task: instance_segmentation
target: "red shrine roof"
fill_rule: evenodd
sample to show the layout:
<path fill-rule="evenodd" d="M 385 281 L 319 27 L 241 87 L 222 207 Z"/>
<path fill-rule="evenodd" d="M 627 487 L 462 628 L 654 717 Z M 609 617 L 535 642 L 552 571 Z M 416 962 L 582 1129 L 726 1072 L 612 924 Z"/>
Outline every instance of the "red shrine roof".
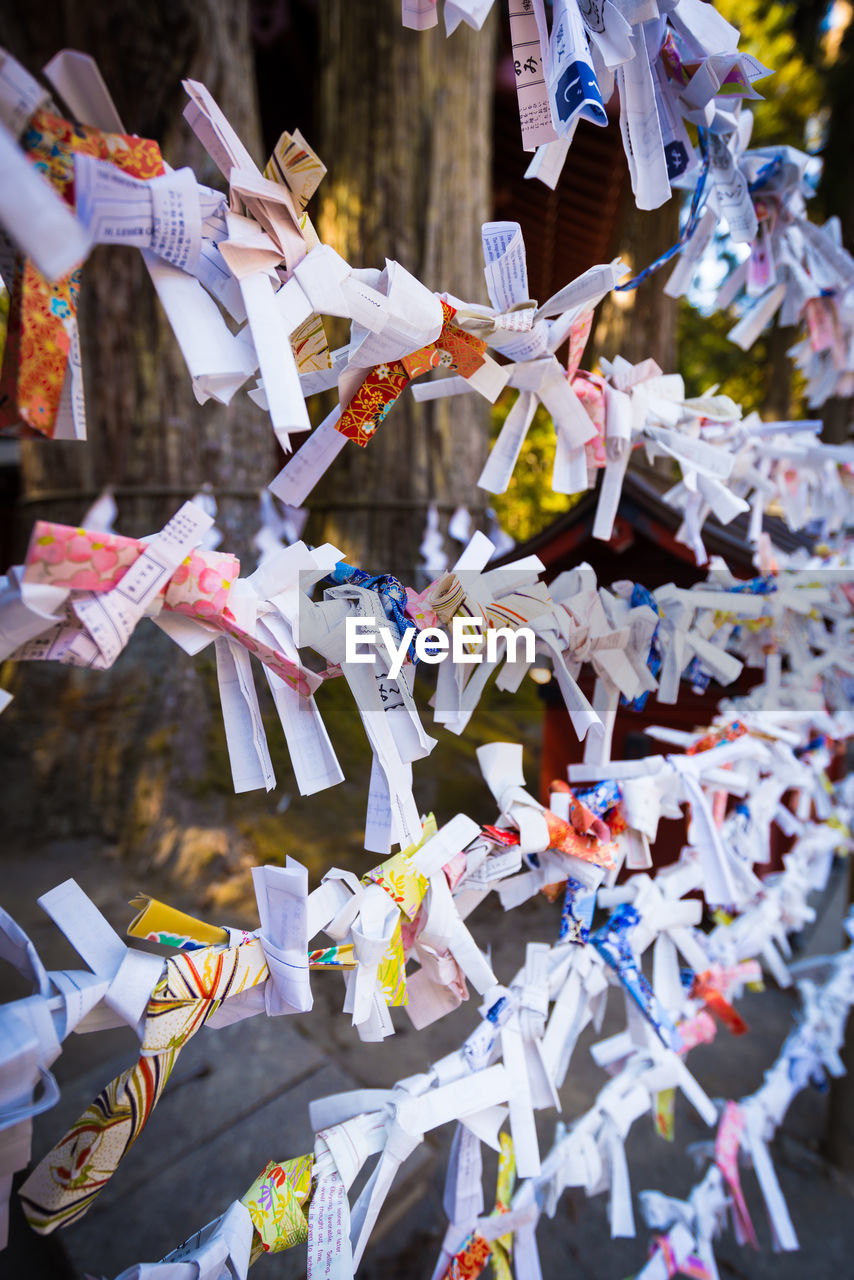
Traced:
<path fill-rule="evenodd" d="M 546 580 L 585 561 L 592 565 L 600 582 L 606 585 L 621 578 L 637 581 L 652 589 L 671 581 L 686 586 L 706 578 L 706 568 L 696 564 L 692 549 L 675 538 L 681 522 L 680 514 L 662 501 L 662 494 L 672 486 L 672 479 L 644 466 L 632 466 L 626 474 L 612 538 L 608 544 L 592 537 L 599 487 L 584 494 L 571 510 L 533 537 L 493 563 L 493 567 L 528 554 L 537 554 L 546 566 Z M 745 513 L 724 526 L 712 515 L 703 526 L 702 537 L 709 555 L 721 556 L 736 576 L 746 578 L 754 577 L 753 549 L 747 541 L 748 517 Z M 805 532 L 793 532 L 781 518 L 765 515 L 763 527 L 779 550 L 790 552 L 801 546 L 811 547 L 813 541 Z"/>

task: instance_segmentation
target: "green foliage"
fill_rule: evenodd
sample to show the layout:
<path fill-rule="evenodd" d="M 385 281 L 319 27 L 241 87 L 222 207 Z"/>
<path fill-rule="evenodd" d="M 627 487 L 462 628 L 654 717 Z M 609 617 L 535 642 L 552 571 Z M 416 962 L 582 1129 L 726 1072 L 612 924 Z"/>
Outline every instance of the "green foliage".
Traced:
<path fill-rule="evenodd" d="M 763 95 L 763 101 L 745 101 L 755 115 L 751 146 L 788 144 L 804 150 L 808 122 L 822 107 L 822 77 L 820 68 L 808 59 L 794 29 L 800 5 L 790 2 L 767 3 L 763 0 L 715 0 L 718 11 L 742 33 L 738 49 L 753 55 L 775 73 L 756 84 L 757 91 Z"/>
<path fill-rule="evenodd" d="M 506 492 L 492 497 L 492 504 L 501 525 L 517 542 L 522 542 L 535 535 L 572 507 L 581 495 L 554 494 L 551 483 L 555 452 L 555 432 L 551 416 L 539 405 Z M 495 442 L 517 393 L 512 391 L 503 393 L 492 410 L 491 445 Z"/>
<path fill-rule="evenodd" d="M 753 410 L 760 411 L 767 396 L 770 371 L 767 361 L 767 341 L 764 335 L 759 337 L 748 355 L 725 337 L 736 318 L 731 310 L 703 315 L 683 299 L 680 304 L 677 326 L 677 336 L 679 352 L 679 370 L 684 377 L 687 397 L 699 396 L 712 385 L 718 384 L 723 392 L 742 405 L 745 416 Z"/>

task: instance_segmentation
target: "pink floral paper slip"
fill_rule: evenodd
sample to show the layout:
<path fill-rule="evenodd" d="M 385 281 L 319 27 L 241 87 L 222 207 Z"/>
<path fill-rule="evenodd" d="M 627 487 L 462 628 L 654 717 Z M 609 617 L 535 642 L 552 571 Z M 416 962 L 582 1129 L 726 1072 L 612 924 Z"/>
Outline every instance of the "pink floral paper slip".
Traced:
<path fill-rule="evenodd" d="M 300 666 L 238 625 L 228 605 L 232 584 L 239 575 L 240 561 L 232 554 L 206 550 L 194 550 L 179 566 L 163 589 L 165 609 L 181 613 L 230 635 L 285 681 L 306 697 L 310 696 L 325 678 Z M 116 534 L 108 534 L 46 521 L 36 521 L 27 551 L 24 578 L 25 583 L 52 585 L 73 591 L 107 592 L 115 588 L 145 549 L 145 542 Z"/>

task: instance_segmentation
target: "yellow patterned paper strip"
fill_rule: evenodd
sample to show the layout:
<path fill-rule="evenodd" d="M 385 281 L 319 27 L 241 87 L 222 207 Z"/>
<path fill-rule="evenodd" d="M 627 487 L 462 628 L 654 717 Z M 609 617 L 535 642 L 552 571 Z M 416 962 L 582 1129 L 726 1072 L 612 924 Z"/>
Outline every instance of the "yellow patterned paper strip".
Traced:
<path fill-rule="evenodd" d="M 127 936 L 154 942 L 169 946 L 179 947 L 188 942 L 194 942 L 203 946 L 229 944 L 229 935 L 226 929 L 211 925 L 145 894 L 139 894 L 128 903 L 139 911 L 127 928 Z"/>
<path fill-rule="evenodd" d="M 308 1224 L 303 1209 L 309 1197 L 314 1160 L 314 1155 L 310 1153 L 281 1163 L 271 1161 L 241 1199 L 249 1213 L 258 1238 L 252 1252 L 254 1257 L 263 1252 L 279 1252 L 306 1242 L 308 1238 Z"/>
<path fill-rule="evenodd" d="M 377 985 L 389 1007 L 406 1006 L 408 999 L 406 987 L 405 962 L 402 941 L 401 922 L 399 916 L 390 943 L 379 963 L 377 971 Z"/>
<path fill-rule="evenodd" d="M 437 831 L 437 824 L 434 815 L 430 813 L 425 820 L 422 830 L 422 836 L 419 841 L 389 858 L 367 873 L 363 878 L 362 883 L 372 881 L 384 889 L 410 921 L 416 917 L 430 882 L 416 869 L 414 855 Z"/>
<path fill-rule="evenodd" d="M 299 207 L 304 209 L 327 172 L 326 167 L 297 128 L 292 134 L 286 130 L 282 133 L 267 164 L 263 174 L 267 179 L 287 186 L 291 191 Z"/>

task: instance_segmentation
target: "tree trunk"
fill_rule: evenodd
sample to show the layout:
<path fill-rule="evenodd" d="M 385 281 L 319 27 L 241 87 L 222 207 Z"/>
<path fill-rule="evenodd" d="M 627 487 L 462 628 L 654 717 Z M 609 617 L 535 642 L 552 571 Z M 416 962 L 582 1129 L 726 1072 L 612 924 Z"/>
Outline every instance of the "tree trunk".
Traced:
<path fill-rule="evenodd" d="M 793 417 L 795 407 L 792 394 L 793 368 L 792 360 L 787 354 L 788 349 L 799 337 L 796 326 L 781 326 L 776 319 L 766 336 L 766 352 L 765 393 L 762 406 L 762 416 L 769 420 L 788 420 Z"/>
<path fill-rule="evenodd" d="M 850 252 L 854 252 L 854 174 L 851 163 L 851 140 L 854 127 L 854 95 L 851 91 L 851 82 L 854 71 L 854 17 L 849 16 L 827 73 L 827 95 L 829 114 L 818 195 L 827 215 L 836 215 L 840 221 L 843 245 Z M 832 397 L 823 407 L 821 415 L 824 423 L 822 438 L 827 443 L 838 444 L 847 442 L 851 435 L 854 412 L 854 397 Z M 850 1095 L 849 1108 L 854 1116 L 854 1087 L 849 1080 L 846 1087 Z M 854 1158 L 849 1157 L 848 1168 L 854 1168 Z"/>
<path fill-rule="evenodd" d="M 399 0 L 325 0 L 319 15 L 321 55 L 318 150 L 330 170 L 320 189 L 319 234 L 355 267 L 383 267 L 385 258 L 396 259 L 430 289 L 450 292 L 467 301 L 486 301 L 480 229 L 491 209 L 491 131 L 495 50 L 495 16 L 478 34 L 462 25 L 447 41 L 441 27 L 422 34 L 401 28 Z M 418 406 L 407 391 L 397 402 L 366 449 L 349 444 L 310 501 L 313 539 L 334 541 L 358 564 L 373 570 L 392 571 L 413 582 L 428 502 L 436 501 L 445 525 L 454 508 L 462 503 L 479 520 L 488 498 L 475 486 L 487 449 L 488 404 L 477 394 Z"/>
<path fill-rule="evenodd" d="M 641 284 L 637 289 L 609 294 L 599 306 L 584 364 L 589 369 L 601 356 L 612 360 L 618 353 L 634 364 L 648 358 L 654 358 L 665 374 L 676 371 L 676 331 L 677 301 L 663 294 L 663 286 L 671 268 L 665 267 Z M 613 254 L 621 256 L 633 274 L 638 274 L 678 239 L 678 196 L 651 213 L 637 210 L 630 185 L 627 181 L 623 190 L 623 205 L 613 246 Z"/>
<path fill-rule="evenodd" d="M 3 684 L 17 695 L 1 726 L 0 755 L 19 799 L 6 832 L 32 844 L 55 838 L 94 836 L 166 860 L 195 842 L 207 858 L 228 852 L 229 838 L 223 827 L 224 804 L 231 789 L 215 698 L 211 658 L 190 659 L 151 625 L 143 622 L 115 666 L 105 673 L 23 663 Z M 245 554 L 257 524 L 257 494 L 274 472 L 274 437 L 266 416 L 241 393 L 231 408 L 196 403 L 182 357 L 136 250 L 97 248 L 84 268 L 80 318 L 89 429 L 89 442 L 23 442 L 22 535 L 37 516 L 75 523 L 103 485 L 115 487 L 120 532 L 139 535 L 158 530 L 181 504 L 208 481 L 216 498 L 224 548 Z M 205 82 L 252 153 L 262 162 L 246 4 L 227 0 L 155 0 L 131 12 L 121 0 L 83 6 L 67 1 L 7 13 L 0 25 L 0 40 L 34 72 L 61 47 L 75 47 L 95 56 L 127 129 L 158 140 L 169 164 L 191 164 L 201 182 L 222 183 L 183 119 L 182 76 Z"/>

